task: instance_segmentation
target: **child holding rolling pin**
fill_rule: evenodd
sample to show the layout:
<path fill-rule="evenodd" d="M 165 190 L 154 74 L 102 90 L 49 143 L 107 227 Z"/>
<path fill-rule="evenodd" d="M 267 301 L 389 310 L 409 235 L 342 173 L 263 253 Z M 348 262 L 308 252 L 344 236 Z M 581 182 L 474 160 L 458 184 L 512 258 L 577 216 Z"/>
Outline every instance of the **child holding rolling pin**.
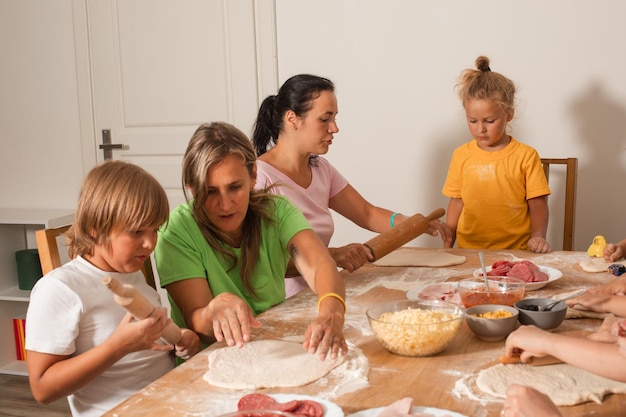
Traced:
<path fill-rule="evenodd" d="M 158 342 L 172 323 L 161 306 L 159 293 L 147 284 L 140 269 L 155 247 L 158 228 L 167 220 L 169 212 L 168 200 L 162 187 L 150 174 L 135 165 L 120 161 L 110 161 L 98 165 L 89 172 L 82 186 L 73 224 L 67 233 L 71 261 L 49 273 L 37 282 L 31 294 L 26 323 L 27 364 L 31 389 L 36 400 L 45 404 L 67 396 L 73 416 L 100 416 L 174 367 L 174 359 L 170 353 L 174 348 L 176 355 L 191 356 L 198 352 L 200 345 L 198 335 L 184 328 L 177 346 Z M 108 276 L 138 293 L 154 305 L 152 314 L 142 320 L 137 320 L 114 300 L 114 295 L 102 282 Z"/>
<path fill-rule="evenodd" d="M 335 117 L 338 112 L 337 99 L 334 92 L 334 85 L 329 79 L 307 74 L 299 74 L 288 79 L 280 88 L 277 94 L 268 96 L 262 103 L 257 116 L 252 139 L 258 156 L 256 189 L 263 189 L 273 184 L 271 192 L 287 196 L 303 213 L 324 244 L 328 247 L 334 231 L 334 226 L 331 209 L 363 228 L 380 233 L 390 230 L 403 221 L 405 216 L 371 204 L 324 158 L 319 156 L 327 153 L 334 137 L 339 130 Z M 340 247 L 328 248 L 338 266 L 352 272 L 374 259 L 368 248 L 357 242 Z M 288 297 L 305 288 L 307 284 L 291 264 L 287 274 L 286 284 Z M 440 234 L 443 241 L 451 241 L 452 234 L 439 220 L 431 221 L 428 233 L 434 236 Z"/>
<path fill-rule="evenodd" d="M 180 327 L 185 324 L 199 334 L 203 342 L 225 341 L 228 346 L 242 346 L 251 339 L 251 328 L 262 325 L 254 316 L 285 300 L 285 273 L 290 257 L 318 298 L 317 313 L 304 333 L 303 348 L 323 359 L 347 353 L 347 344 L 343 333 L 344 317 L 346 308 L 344 282 L 332 257 L 299 210 L 285 198 L 254 188 L 256 173 L 256 155 L 251 142 L 245 134 L 230 124 L 217 122 L 199 126 L 190 139 L 183 160 L 183 182 L 187 202 L 180 205 L 171 213 L 169 221 L 160 231 L 155 256 L 161 284 L 167 290 L 172 306 L 172 318 Z"/>
<path fill-rule="evenodd" d="M 515 84 L 500 73 L 490 71 L 488 58 L 481 56 L 476 59 L 476 70 L 468 69 L 463 72 L 457 87 L 466 115 L 467 124 L 473 140 L 455 149 L 450 164 L 446 181 L 442 193 L 450 199 L 445 222 L 453 233 L 453 240 L 444 243 L 444 247 L 452 247 L 456 241 L 458 248 L 483 249 L 519 249 L 542 253 L 549 252 L 550 247 L 546 239 L 548 216 L 547 197 L 550 191 L 539 157 L 535 149 L 518 141 L 505 132 L 514 115 Z"/>

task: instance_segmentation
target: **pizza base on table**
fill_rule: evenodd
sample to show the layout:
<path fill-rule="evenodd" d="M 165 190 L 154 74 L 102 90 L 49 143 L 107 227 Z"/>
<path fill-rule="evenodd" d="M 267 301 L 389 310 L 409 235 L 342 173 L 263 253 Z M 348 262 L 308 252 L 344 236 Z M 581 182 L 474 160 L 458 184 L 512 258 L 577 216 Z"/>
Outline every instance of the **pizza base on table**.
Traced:
<path fill-rule="evenodd" d="M 567 364 L 559 364 L 544 366 L 532 366 L 525 364 L 507 365 L 499 364 L 481 371 L 478 375 L 476 382 L 479 389 L 489 395 L 499 398 L 506 398 L 506 389 L 513 383 L 530 386 L 548 395 L 557 406 L 569 406 L 591 401 L 601 404 L 605 395 L 626 393 L 626 383 L 614 381 L 591 373 Z"/>
<path fill-rule="evenodd" d="M 601 258 L 594 257 L 590 257 L 585 259 L 578 264 L 584 271 L 589 272 L 595 273 L 604 272 L 608 272 L 608 267 L 615 262 L 608 262 Z"/>
<path fill-rule="evenodd" d="M 401 266 L 408 267 L 412 266 L 419 267 L 441 267 L 459 265 L 465 263 L 467 259 L 466 257 L 452 254 L 444 251 L 432 250 L 418 250 L 407 248 L 400 248 L 372 263 L 377 266 Z"/>
<path fill-rule="evenodd" d="M 281 340 L 259 340 L 246 343 L 242 348 L 235 346 L 216 349 L 209 353 L 209 371 L 204 375 L 204 379 L 213 386 L 231 389 L 256 389 L 265 388 L 296 387 L 306 385 L 323 377 L 343 362 L 344 358 L 341 354 L 334 360 L 327 358 L 323 361 L 316 355 L 309 353 L 300 343 Z"/>

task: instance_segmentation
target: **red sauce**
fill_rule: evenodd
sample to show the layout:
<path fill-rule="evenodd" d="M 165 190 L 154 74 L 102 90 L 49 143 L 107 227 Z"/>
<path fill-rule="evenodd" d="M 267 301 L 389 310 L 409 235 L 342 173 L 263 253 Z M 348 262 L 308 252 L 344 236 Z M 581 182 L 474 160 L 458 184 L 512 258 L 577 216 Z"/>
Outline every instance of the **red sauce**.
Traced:
<path fill-rule="evenodd" d="M 465 292 L 461 294 L 462 301 L 466 308 L 468 308 L 476 305 L 489 304 L 493 304 L 513 306 L 515 302 L 519 301 L 523 296 L 523 290 L 512 293 L 505 293 L 493 291 L 488 294 L 484 292 Z"/>

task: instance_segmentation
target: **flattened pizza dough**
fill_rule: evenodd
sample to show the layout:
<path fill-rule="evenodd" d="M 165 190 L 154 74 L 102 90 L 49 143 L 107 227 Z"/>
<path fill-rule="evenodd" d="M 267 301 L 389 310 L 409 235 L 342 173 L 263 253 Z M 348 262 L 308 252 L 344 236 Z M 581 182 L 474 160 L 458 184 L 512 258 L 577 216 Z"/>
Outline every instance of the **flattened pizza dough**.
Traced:
<path fill-rule="evenodd" d="M 524 364 L 508 365 L 499 364 L 479 372 L 476 382 L 479 389 L 489 395 L 499 398 L 506 398 L 506 389 L 513 383 L 531 386 L 548 395 L 557 406 L 569 406 L 591 401 L 601 404 L 605 395 L 613 393 L 617 394 L 626 393 L 626 383 L 617 382 L 593 374 L 567 364 L 560 364 L 544 366 L 532 366 Z"/>
<path fill-rule="evenodd" d="M 299 343 L 280 340 L 259 340 L 246 343 L 241 349 L 235 346 L 222 348 L 214 350 L 209 354 L 209 371 L 204 375 L 204 379 L 213 386 L 231 389 L 253 389 L 303 386 L 324 377 L 334 368 L 343 362 L 344 357 L 340 355 L 335 361 L 328 358 L 324 361 L 320 360 L 317 355 L 312 355 Z"/>
<path fill-rule="evenodd" d="M 440 267 L 458 265 L 462 264 L 466 262 L 466 257 L 452 254 L 444 251 L 432 250 L 418 250 L 407 248 L 400 248 L 372 263 L 378 266 L 409 266 Z"/>
<path fill-rule="evenodd" d="M 603 258 L 593 257 L 588 257 L 579 263 L 580 266 L 584 271 L 596 273 L 601 272 L 608 272 L 608 266 L 614 262 L 606 262 Z"/>

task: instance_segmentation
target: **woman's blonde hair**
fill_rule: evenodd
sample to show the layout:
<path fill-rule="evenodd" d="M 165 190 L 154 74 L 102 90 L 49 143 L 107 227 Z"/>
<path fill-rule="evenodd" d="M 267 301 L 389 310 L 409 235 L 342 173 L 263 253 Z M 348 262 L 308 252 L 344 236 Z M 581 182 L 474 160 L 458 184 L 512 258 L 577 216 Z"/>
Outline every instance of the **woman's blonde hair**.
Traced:
<path fill-rule="evenodd" d="M 489 58 L 480 55 L 475 61 L 476 69 L 467 69 L 462 71 L 459 82 L 455 86 L 460 99 L 465 107 L 467 100 L 476 99 L 480 99 L 492 101 L 498 104 L 506 113 L 513 113 L 515 106 L 515 96 L 516 88 L 513 82 L 502 74 L 490 70 L 489 63 Z"/>
<path fill-rule="evenodd" d="M 232 125 L 222 122 L 216 122 L 209 124 L 203 124 L 197 128 L 190 140 L 183 159 L 183 171 L 182 178 L 184 194 L 187 201 L 192 201 L 192 211 L 194 219 L 199 226 L 208 244 L 216 251 L 232 261 L 232 268 L 240 264 L 241 277 L 246 293 L 254 297 L 255 295 L 251 282 L 254 270 L 259 257 L 259 250 L 261 242 L 261 224 L 263 220 L 273 224 L 274 196 L 265 191 L 251 190 L 248 209 L 242 225 L 241 259 L 222 245 L 223 237 L 220 231 L 209 219 L 204 209 L 204 204 L 209 196 L 209 186 L 207 182 L 209 170 L 230 155 L 235 155 L 241 158 L 248 170 L 250 176 L 254 181 L 255 173 L 256 154 L 251 142 L 244 133 Z M 192 190 L 193 198 L 189 197 L 189 190 Z"/>
<path fill-rule="evenodd" d="M 164 189 L 154 177 L 143 169 L 133 164 L 122 161 L 106 161 L 93 168 L 84 180 L 80 193 L 74 222 L 66 234 L 69 241 L 69 253 L 72 258 L 78 255 L 93 255 L 95 245 L 102 245 L 110 249 L 110 236 L 113 232 L 143 230 L 149 228 L 158 228 L 167 221 L 169 214 L 169 203 Z"/>

